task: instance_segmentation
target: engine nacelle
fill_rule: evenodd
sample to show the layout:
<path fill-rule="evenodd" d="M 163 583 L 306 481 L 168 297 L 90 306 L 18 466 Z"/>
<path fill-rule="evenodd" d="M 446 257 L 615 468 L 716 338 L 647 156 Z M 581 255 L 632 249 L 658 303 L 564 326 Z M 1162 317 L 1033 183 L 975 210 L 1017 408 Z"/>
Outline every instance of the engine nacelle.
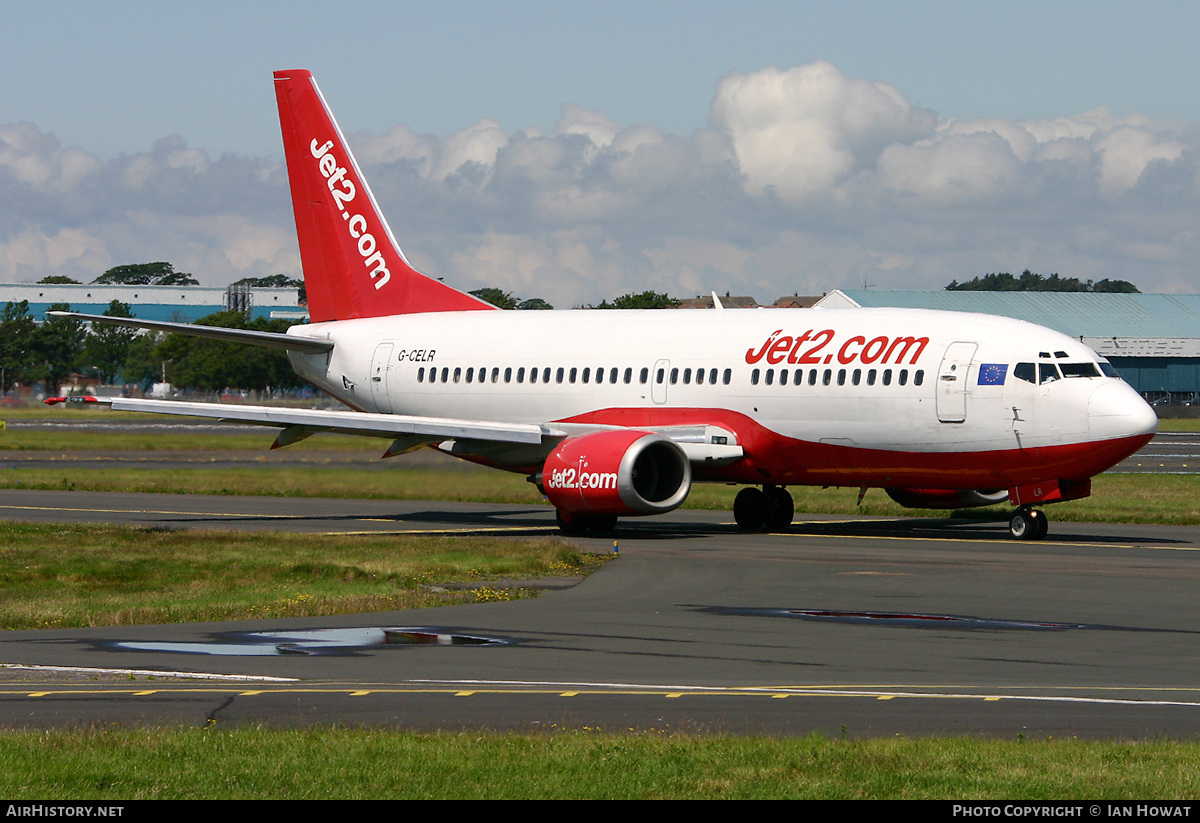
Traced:
<path fill-rule="evenodd" d="M 575 514 L 595 514 L 629 516 L 659 514 L 671 511 L 683 503 L 690 491 L 691 477 L 690 463 L 680 446 L 663 435 L 643 431 L 617 430 L 598 432 L 568 439 L 559 444 L 545 461 L 540 483 L 548 499 L 559 510 Z"/>
<path fill-rule="evenodd" d="M 885 490 L 889 497 L 902 506 L 910 508 L 955 509 L 994 505 L 1008 501 L 1009 495 L 1007 490 L 982 491 L 972 490 L 909 489 L 887 488 Z"/>

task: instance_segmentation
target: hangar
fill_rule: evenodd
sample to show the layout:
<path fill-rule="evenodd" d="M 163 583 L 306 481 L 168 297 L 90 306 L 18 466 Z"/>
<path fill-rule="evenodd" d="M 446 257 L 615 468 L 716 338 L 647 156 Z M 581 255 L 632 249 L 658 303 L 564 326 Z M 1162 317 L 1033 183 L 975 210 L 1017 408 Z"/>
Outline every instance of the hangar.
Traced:
<path fill-rule="evenodd" d="M 1027 321 L 1071 335 L 1108 359 L 1126 381 L 1153 403 L 1190 404 L 1200 402 L 1200 295 L 1046 292 L 833 290 L 818 301 L 814 307 L 837 308 L 870 307 L 920 308 L 993 314 Z"/>
<path fill-rule="evenodd" d="M 307 312 L 298 302 L 297 288 L 260 288 L 235 285 L 223 288 L 189 286 L 42 284 L 8 284 L 0 284 L 0 305 L 28 301 L 30 316 L 40 322 L 51 304 L 68 303 L 73 311 L 92 314 L 103 314 L 113 300 L 128 304 L 134 316 L 148 320 L 191 322 L 213 313 L 232 309 L 249 312 L 249 319 L 276 318 L 300 319 L 307 317 Z"/>

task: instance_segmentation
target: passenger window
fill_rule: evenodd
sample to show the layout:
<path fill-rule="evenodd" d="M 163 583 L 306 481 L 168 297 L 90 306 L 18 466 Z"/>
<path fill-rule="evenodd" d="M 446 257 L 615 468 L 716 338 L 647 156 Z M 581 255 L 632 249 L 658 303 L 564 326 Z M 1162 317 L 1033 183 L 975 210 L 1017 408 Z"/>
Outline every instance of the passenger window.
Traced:
<path fill-rule="evenodd" d="M 632 380 L 632 368 L 626 368 L 624 375 L 624 384 L 630 384 Z M 615 383 L 615 377 L 613 381 Z M 645 382 L 643 378 L 643 382 Z"/>
<path fill-rule="evenodd" d="M 559 367 L 556 372 L 555 376 L 555 380 L 557 384 L 561 384 L 564 379 L 565 371 L 563 367 Z"/>
<path fill-rule="evenodd" d="M 852 384 L 856 386 L 860 384 L 862 374 L 861 369 L 855 369 L 852 374 Z"/>
<path fill-rule="evenodd" d="M 512 378 L 512 367 L 506 367 L 504 374 L 504 383 L 510 383 Z"/>
<path fill-rule="evenodd" d="M 583 369 L 581 382 L 585 384 L 589 382 L 591 370 L 589 366 Z"/>
<path fill-rule="evenodd" d="M 616 384 L 618 381 L 618 369 L 614 367 L 610 369 L 609 378 L 609 383 Z M 628 375 L 625 382 L 629 382 Z M 627 368 L 627 376 L 629 373 L 629 370 Z"/>
<path fill-rule="evenodd" d="M 491 377 L 491 382 L 495 383 L 499 382 L 499 367 L 493 367 Z"/>
<path fill-rule="evenodd" d="M 883 382 L 882 380 L 884 386 L 890 386 L 892 379 L 892 369 L 885 369 L 883 373 Z"/>
<path fill-rule="evenodd" d="M 517 372 L 517 383 L 524 383 L 525 371 L 526 371 L 524 367 L 520 367 Z"/>
<path fill-rule="evenodd" d="M 448 378 L 449 371 L 448 367 L 443 367 L 441 371 L 441 382 L 447 382 Z"/>
<path fill-rule="evenodd" d="M 705 376 L 705 371 L 702 367 L 696 370 L 696 381 L 697 385 L 703 385 Z"/>
<path fill-rule="evenodd" d="M 529 373 L 530 383 L 533 384 L 537 383 L 538 379 L 538 368 L 531 368 Z"/>
<path fill-rule="evenodd" d="M 639 381 L 641 384 L 645 384 L 648 382 L 649 370 L 648 368 L 643 368 L 640 370 Z"/>
<path fill-rule="evenodd" d="M 731 381 L 731 369 L 726 368 L 723 373 L 723 385 L 729 385 Z"/>
<path fill-rule="evenodd" d="M 875 385 L 876 379 L 876 369 L 869 369 L 867 375 L 867 385 L 871 386 Z"/>
<path fill-rule="evenodd" d="M 923 370 L 917 370 L 914 374 L 914 385 L 919 386 L 923 384 L 924 373 Z"/>
<path fill-rule="evenodd" d="M 765 381 L 766 385 L 772 385 L 774 376 L 774 369 L 767 369 L 765 373 Z"/>
<path fill-rule="evenodd" d="M 689 385 L 691 381 L 691 376 L 692 372 L 691 368 L 684 369 L 683 377 L 683 381 L 685 385 Z"/>
<path fill-rule="evenodd" d="M 810 369 L 808 376 L 808 386 L 814 386 L 817 381 L 817 375 L 818 373 L 816 369 Z"/>
<path fill-rule="evenodd" d="M 569 383 L 574 384 L 577 378 L 577 367 L 571 367 L 569 374 Z"/>
<path fill-rule="evenodd" d="M 417 376 L 418 382 L 424 382 L 425 368 L 421 367 L 418 371 L 418 375 Z"/>
<path fill-rule="evenodd" d="M 832 370 L 826 369 L 823 375 L 823 385 L 827 386 L 831 384 L 832 380 Z"/>
<path fill-rule="evenodd" d="M 898 381 L 899 385 L 903 386 L 907 384 L 908 374 L 907 369 L 902 369 L 899 373 L 899 377 Z"/>
<path fill-rule="evenodd" d="M 472 383 L 473 381 L 474 367 L 468 367 L 466 374 L 466 383 Z"/>

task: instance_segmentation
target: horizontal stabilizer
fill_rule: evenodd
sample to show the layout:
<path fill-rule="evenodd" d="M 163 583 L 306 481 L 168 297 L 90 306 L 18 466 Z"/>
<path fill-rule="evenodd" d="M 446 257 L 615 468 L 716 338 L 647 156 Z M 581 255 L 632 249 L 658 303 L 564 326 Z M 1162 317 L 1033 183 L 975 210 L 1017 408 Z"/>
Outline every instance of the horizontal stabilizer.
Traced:
<path fill-rule="evenodd" d="M 105 324 L 156 331 L 160 331 L 248 344 L 272 348 L 280 348 L 311 353 L 323 353 L 333 350 L 334 344 L 328 339 L 311 338 L 281 333 L 244 329 L 197 325 L 164 321 L 157 321 L 60 311 L 49 311 L 48 315 Z"/>

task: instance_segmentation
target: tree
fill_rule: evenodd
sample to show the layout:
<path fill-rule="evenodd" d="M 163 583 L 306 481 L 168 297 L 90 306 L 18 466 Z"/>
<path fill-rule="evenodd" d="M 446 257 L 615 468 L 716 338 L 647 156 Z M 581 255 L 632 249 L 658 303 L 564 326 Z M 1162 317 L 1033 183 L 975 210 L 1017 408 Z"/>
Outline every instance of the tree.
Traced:
<path fill-rule="evenodd" d="M 139 264 L 129 264 L 111 268 L 91 283 L 95 285 L 165 285 L 176 286 L 199 285 L 199 281 L 187 273 L 176 272 L 170 262 L 159 262 Z"/>
<path fill-rule="evenodd" d="M 234 282 L 232 285 L 236 286 L 245 285 L 254 288 L 299 288 L 303 286 L 303 281 L 297 278 L 290 277 L 281 273 L 264 277 L 248 277 Z"/>
<path fill-rule="evenodd" d="M 469 292 L 470 294 L 477 297 L 502 309 L 510 310 L 517 308 L 519 300 L 511 294 L 500 289 L 491 287 L 486 287 Z"/>
<path fill-rule="evenodd" d="M 1106 292 L 1139 293 L 1138 287 L 1127 281 L 1106 279 L 1094 284 L 1091 280 L 1081 281 L 1077 278 L 1060 278 L 1057 273 L 1046 277 L 1026 269 L 1018 278 L 1008 273 L 988 274 L 960 284 L 956 279 L 946 286 L 946 290 L 989 291 L 1083 292 Z"/>
<path fill-rule="evenodd" d="M 85 350 L 86 364 L 96 369 L 103 383 L 112 383 L 120 373 L 131 346 L 138 333 L 136 329 L 101 323 L 95 323 L 88 337 Z M 103 314 L 112 317 L 125 317 L 130 318 L 134 316 L 128 304 L 113 299 Z"/>
<path fill-rule="evenodd" d="M 657 309 L 676 308 L 680 301 L 665 294 L 652 291 L 647 291 L 636 294 L 630 293 L 615 298 L 610 304 L 607 300 L 591 308 L 602 309 Z"/>
<path fill-rule="evenodd" d="M 530 298 L 519 303 L 516 308 L 519 310 L 552 310 L 554 307 L 546 301 L 540 298 Z"/>
<path fill-rule="evenodd" d="M 51 275 L 38 280 L 37 284 L 47 285 L 64 284 L 81 284 L 79 281 L 63 275 Z"/>
<path fill-rule="evenodd" d="M 28 313 L 28 300 L 16 303 L 8 302 L 0 313 L 0 393 L 6 392 L 11 383 L 25 379 L 26 371 L 32 363 L 35 323 Z"/>
<path fill-rule="evenodd" d="M 47 316 L 33 333 L 33 363 L 28 374 L 31 378 L 44 380 L 47 393 L 57 394 L 60 387 L 77 367 L 82 353 L 86 332 L 81 321 L 65 317 Z M 71 311 L 70 304 L 58 303 L 50 306 L 48 311 Z"/>

